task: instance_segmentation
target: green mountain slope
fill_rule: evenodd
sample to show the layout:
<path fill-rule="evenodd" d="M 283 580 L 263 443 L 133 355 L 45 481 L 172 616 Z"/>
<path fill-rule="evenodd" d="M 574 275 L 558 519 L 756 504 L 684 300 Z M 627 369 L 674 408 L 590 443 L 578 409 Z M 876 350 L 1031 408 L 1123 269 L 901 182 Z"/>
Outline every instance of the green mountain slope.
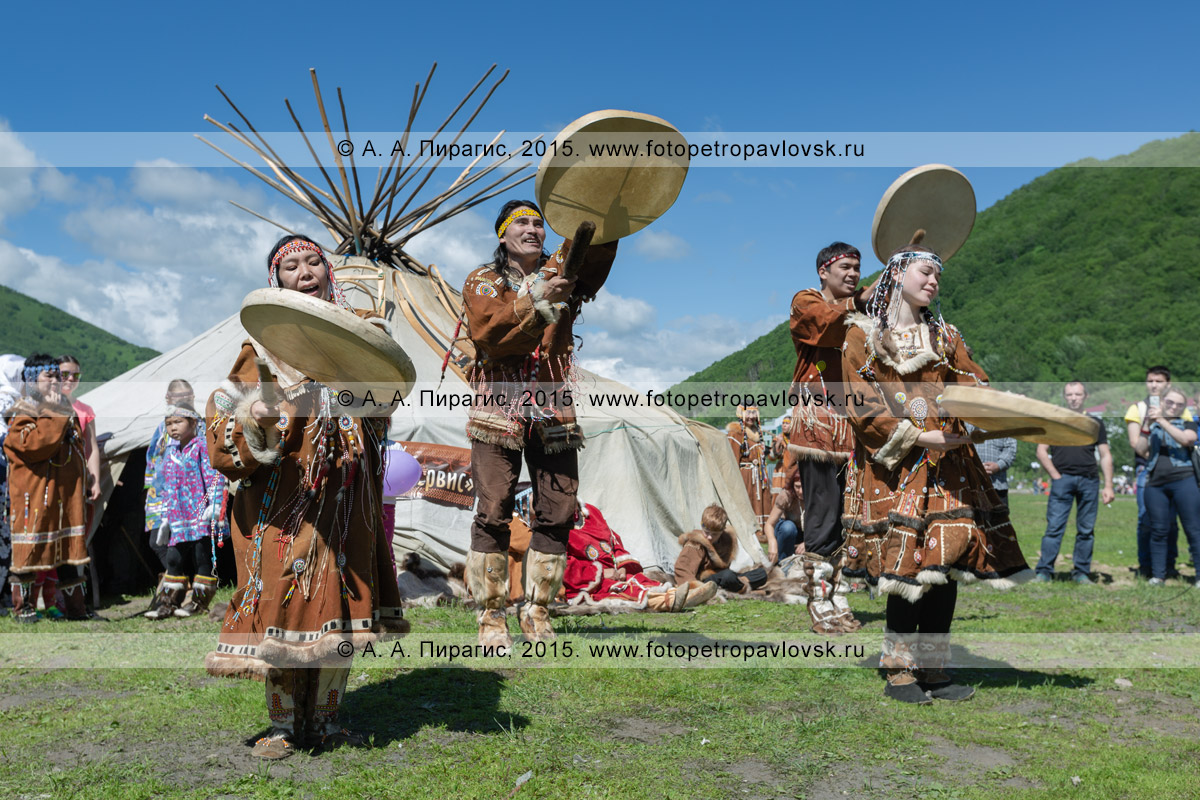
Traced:
<path fill-rule="evenodd" d="M 157 355 L 157 351 L 133 345 L 61 310 L 0 285 L 0 353 L 13 353 L 26 356 L 35 352 L 45 352 L 55 356 L 70 353 L 82 361 L 84 383 L 106 381 Z"/>
<path fill-rule="evenodd" d="M 1195 378 L 1200 325 L 1200 168 L 1200 134 L 1191 133 L 1176 139 L 1149 143 L 1134 153 L 1103 162 L 1088 160 L 1049 172 L 1017 190 L 980 214 L 970 239 L 947 266 L 942 283 L 943 312 L 961 331 L 995 381 L 1141 381 L 1147 364 L 1170 364 L 1186 379 Z M 795 356 L 784 320 L 776 329 L 682 382 L 789 382 Z M 1155 163 L 1189 164 L 1193 167 L 1143 167 Z"/>

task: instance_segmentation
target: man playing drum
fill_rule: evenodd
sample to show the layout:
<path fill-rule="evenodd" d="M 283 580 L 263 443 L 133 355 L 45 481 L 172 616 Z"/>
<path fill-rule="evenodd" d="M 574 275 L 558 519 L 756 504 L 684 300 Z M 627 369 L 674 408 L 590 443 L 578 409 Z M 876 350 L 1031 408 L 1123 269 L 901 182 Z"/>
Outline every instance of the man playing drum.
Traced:
<path fill-rule="evenodd" d="M 494 223 L 499 242 L 492 261 L 469 274 L 463 289 L 464 316 L 476 354 L 469 377 L 475 398 L 468 417 L 467 434 L 472 443 L 472 470 L 478 499 L 465 572 L 468 584 L 479 606 L 479 642 L 483 647 L 512 648 L 505 612 L 508 596 L 507 549 L 523 452 L 533 488 L 532 537 L 523 568 L 525 602 L 518 620 L 528 641 L 548 641 L 555 638 L 547 607 L 560 590 L 567 558 L 566 544 L 574 521 L 578 483 L 577 451 L 585 439 L 575 418 L 571 388 L 574 363 L 573 323 L 584 301 L 592 299 L 606 279 L 615 256 L 616 241 L 588 248 L 576 281 L 563 273 L 573 243 L 568 239 L 552 256 L 543 250 L 547 230 L 539 207 L 531 201 L 516 200 L 505 203 Z"/>

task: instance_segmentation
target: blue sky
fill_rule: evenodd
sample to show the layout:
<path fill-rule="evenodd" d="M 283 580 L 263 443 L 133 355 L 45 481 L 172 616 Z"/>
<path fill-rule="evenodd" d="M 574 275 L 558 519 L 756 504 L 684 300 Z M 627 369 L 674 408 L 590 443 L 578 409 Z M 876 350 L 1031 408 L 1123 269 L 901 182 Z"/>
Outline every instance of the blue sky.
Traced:
<path fill-rule="evenodd" d="M 124 338 L 165 350 L 234 312 L 243 293 L 262 284 L 264 252 L 276 232 L 226 203 L 232 199 L 313 230 L 317 226 L 236 168 L 62 166 L 38 149 L 38 131 L 203 132 L 202 114 L 232 118 L 212 84 L 221 83 L 261 130 L 290 130 L 282 98 L 290 97 L 307 125 L 317 121 L 307 69 L 317 68 L 328 103 L 343 86 L 352 125 L 359 130 L 400 130 L 414 83 L 440 62 L 422 117 L 430 128 L 494 61 L 512 73 L 471 128 L 548 132 L 596 108 L 626 108 L 662 116 L 683 131 L 719 132 L 747 140 L 805 131 L 812 137 L 843 132 L 1075 132 L 1067 157 L 1111 156 L 1161 133 L 1197 127 L 1196 7 L 1172 4 L 1051 6 L 1044 4 L 709 4 L 656 8 L 620 2 L 563 7 L 502 4 L 291 4 L 207 4 L 194 10 L 166 4 L 70 5 L 46 13 L 26 5 L 9 9 L 0 119 L 7 127 L 0 144 L 0 282 L 102 325 Z M 666 386 L 734 350 L 785 319 L 791 293 L 813 284 L 815 251 L 837 237 L 869 250 L 870 223 L 879 196 L 903 168 L 694 166 L 677 204 L 651 228 L 623 242 L 618 266 L 583 328 L 585 365 L 629 382 Z M 457 278 L 488 255 L 492 206 L 434 230 L 411 250 Z M 958 164 L 973 182 L 981 210 L 1046 170 L 1046 165 L 991 167 L 978 147 L 974 165 Z M 1086 132 L 1132 131 L 1131 146 L 1104 150 Z M 164 158 L 150 139 L 140 164 Z M 65 161 L 88 163 L 86 151 Z M 208 154 L 195 142 L 197 161 Z"/>

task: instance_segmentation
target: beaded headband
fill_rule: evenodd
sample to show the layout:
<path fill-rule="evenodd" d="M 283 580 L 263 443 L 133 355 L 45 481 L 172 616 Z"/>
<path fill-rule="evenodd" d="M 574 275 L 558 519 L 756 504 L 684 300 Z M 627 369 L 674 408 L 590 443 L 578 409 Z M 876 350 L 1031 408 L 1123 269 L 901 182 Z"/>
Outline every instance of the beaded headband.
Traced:
<path fill-rule="evenodd" d="M 25 382 L 31 383 L 35 383 L 40 375 L 45 372 L 49 372 L 54 373 L 55 378 L 59 376 L 59 367 L 56 365 L 45 365 L 41 366 L 23 367 L 23 378 Z"/>
<path fill-rule="evenodd" d="M 518 218 L 527 216 L 534 217 L 541 219 L 541 215 L 536 211 L 528 207 L 520 207 L 512 212 L 501 224 L 497 230 L 498 238 L 502 239 L 507 228 L 510 224 Z"/>
<path fill-rule="evenodd" d="M 183 406 L 172 405 L 168 407 L 164 418 L 179 417 L 200 420 L 199 414 L 193 409 Z"/>
<path fill-rule="evenodd" d="M 269 269 L 268 286 L 272 288 L 280 288 L 278 277 L 279 265 L 285 256 L 298 252 L 311 251 L 317 253 L 326 269 L 331 299 L 340 307 L 352 310 L 334 276 L 333 269 L 321 248 L 316 244 L 300 239 L 295 239 L 283 245 L 273 257 Z"/>
<path fill-rule="evenodd" d="M 897 253 L 890 257 L 888 262 L 887 267 L 899 266 L 904 260 L 928 260 L 935 264 L 939 269 L 943 269 L 943 263 L 939 256 L 931 252 L 911 251 L 906 251 Z"/>
<path fill-rule="evenodd" d="M 859 255 L 849 252 L 844 252 L 835 255 L 819 265 L 818 269 L 826 268 L 841 259 L 846 258 L 860 258 Z"/>

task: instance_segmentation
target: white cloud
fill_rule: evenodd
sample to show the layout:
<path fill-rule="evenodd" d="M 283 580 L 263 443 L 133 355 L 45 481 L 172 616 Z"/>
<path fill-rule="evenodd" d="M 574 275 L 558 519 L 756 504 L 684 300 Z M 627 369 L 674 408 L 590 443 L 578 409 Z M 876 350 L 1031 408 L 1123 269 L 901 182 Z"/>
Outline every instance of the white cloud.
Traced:
<path fill-rule="evenodd" d="M 55 305 L 76 316 L 124 339 L 162 349 L 175 343 L 172 335 L 179 321 L 175 318 L 187 288 L 181 275 L 165 270 L 150 272 L 131 272 L 110 261 L 87 261 L 75 264 L 0 240 L 0 283 L 41 301 Z"/>
<path fill-rule="evenodd" d="M 481 264 L 491 261 L 497 240 L 491 223 L 473 211 L 466 211 L 420 233 L 407 243 L 405 250 L 423 264 L 435 264 L 447 282 L 459 289 L 469 273 Z"/>
<path fill-rule="evenodd" d="M 689 255 L 690 247 L 686 241 L 664 230 L 650 230 L 646 229 L 636 234 L 634 245 L 635 252 L 647 259 L 653 261 L 679 259 Z"/>
<path fill-rule="evenodd" d="M 776 326 L 780 320 L 773 318 L 747 324 L 722 315 L 684 316 L 658 328 L 655 308 L 642 300 L 622 297 L 602 289 L 595 302 L 584 307 L 584 324 L 575 327 L 583 342 L 578 354 L 584 368 L 642 390 L 650 389 L 663 390 L 737 350 Z"/>
<path fill-rule="evenodd" d="M 0 221 L 5 215 L 24 212 L 36 205 L 42 192 L 58 196 L 67 189 L 66 179 L 58 171 L 39 161 L 35 153 L 23 144 L 18 135 L 12 132 L 7 122 L 0 118 Z"/>

